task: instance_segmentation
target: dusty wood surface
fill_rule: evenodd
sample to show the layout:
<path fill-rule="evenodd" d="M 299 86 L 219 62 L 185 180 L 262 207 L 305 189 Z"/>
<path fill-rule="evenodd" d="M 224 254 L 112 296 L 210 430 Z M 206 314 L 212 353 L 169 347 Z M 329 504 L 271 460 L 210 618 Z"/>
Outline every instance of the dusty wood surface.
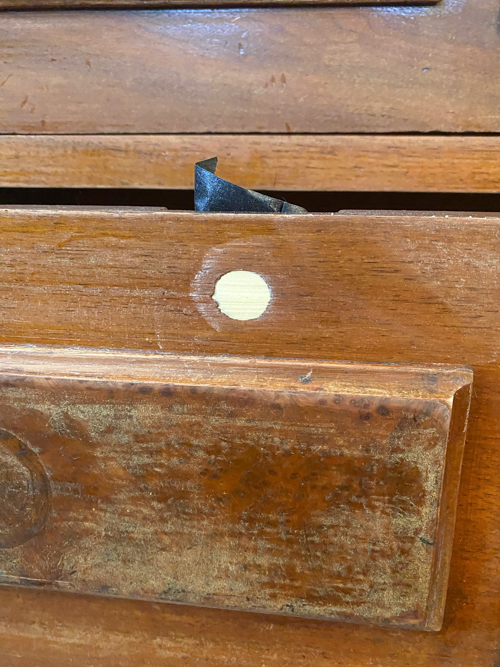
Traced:
<path fill-rule="evenodd" d="M 457 495 L 473 373 L 443 366 L 421 367 L 185 356 L 83 352 L 3 348 L 0 357 L 0 583 L 254 611 L 439 630 L 444 612 Z"/>
<path fill-rule="evenodd" d="M 0 62 L 0 133 L 244 133 L 471 132 L 500 132 L 500 42 L 497 32 L 498 0 L 445 0 L 432 7 L 363 7 L 299 10 L 277 9 L 210 11 L 105 12 L 5 13 L 0 16 L 2 55 Z"/>
<path fill-rule="evenodd" d="M 218 175 L 248 188 L 271 190 L 447 192 L 500 192 L 500 137 L 341 135 L 228 135 L 84 136 L 0 135 L 0 187 L 80 187 L 193 189 L 194 162 L 213 156 L 219 156 Z"/>
<path fill-rule="evenodd" d="M 0 592 L 0 650 L 4 667 L 60 667 L 70 664 L 80 667 L 206 666 L 273 667 L 357 667 L 368 663 L 377 667 L 495 667 L 500 651 L 500 534 L 498 527 L 500 459 L 499 355 L 500 351 L 500 219 L 362 216 L 218 216 L 130 211 L 88 212 L 70 209 L 54 212 L 2 209 L 0 221 L 0 305 L 2 342 L 119 347 L 207 354 L 234 354 L 415 363 L 444 363 L 472 366 L 475 374 L 443 631 L 431 633 L 126 600 L 120 600 L 5 587 Z M 261 319 L 242 323 L 220 317 L 210 297 L 216 279 L 227 270 L 241 268 L 260 272 L 273 289 L 274 301 Z"/>

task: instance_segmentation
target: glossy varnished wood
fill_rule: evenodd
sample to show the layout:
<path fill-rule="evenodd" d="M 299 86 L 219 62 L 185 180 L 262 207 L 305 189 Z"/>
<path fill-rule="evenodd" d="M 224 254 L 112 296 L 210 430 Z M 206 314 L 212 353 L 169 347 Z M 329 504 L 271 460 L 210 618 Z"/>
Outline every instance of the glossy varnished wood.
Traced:
<path fill-rule="evenodd" d="M 239 216 L 117 210 L 107 211 L 3 209 L 0 223 L 0 304 L 2 342 L 127 348 L 217 354 L 235 354 L 416 363 L 444 363 L 473 366 L 474 382 L 443 631 L 435 633 L 279 618 L 275 616 L 182 607 L 126 600 L 108 600 L 40 591 L 21 591 L 7 587 L 0 591 L 0 647 L 5 667 L 51 667 L 68 664 L 97 667 L 134 667 L 138 664 L 215 666 L 232 664 L 313 667 L 356 667 L 366 663 L 384 667 L 495 666 L 500 650 L 500 534 L 498 530 L 500 406 L 499 394 L 500 314 L 500 218 L 417 216 Z M 239 268 L 261 272 L 273 289 L 274 300 L 259 321 L 235 322 L 219 314 L 211 297 L 216 278 L 228 270 Z"/>
<path fill-rule="evenodd" d="M 498 0 L 445 0 L 432 7 L 362 7 L 209 11 L 101 12 L 15 12 L 0 14 L 0 133 L 244 133 L 471 132 L 500 132 Z"/>
<path fill-rule="evenodd" d="M 210 135 L 49 136 L 43 135 L 0 136 L 0 187 L 48 187 L 157 188 L 192 189 L 194 181 L 194 163 L 215 155 L 219 157 L 218 172 L 220 176 L 247 188 L 271 190 L 449 192 L 500 192 L 500 137 L 459 136 L 308 135 Z"/>
<path fill-rule="evenodd" d="M 0 347 L 0 583 L 272 613 L 435 630 L 441 627 L 445 604 L 458 486 L 473 374 L 465 369 L 255 359 L 242 357 L 207 357 Z"/>

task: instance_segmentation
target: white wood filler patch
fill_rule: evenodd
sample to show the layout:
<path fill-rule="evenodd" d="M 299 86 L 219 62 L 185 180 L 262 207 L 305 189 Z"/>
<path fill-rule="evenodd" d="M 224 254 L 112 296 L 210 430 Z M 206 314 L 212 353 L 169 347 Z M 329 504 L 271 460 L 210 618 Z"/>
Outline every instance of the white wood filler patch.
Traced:
<path fill-rule="evenodd" d="M 221 312 L 230 318 L 243 321 L 259 318 L 266 310 L 271 298 L 271 293 L 265 280 L 257 273 L 241 270 L 235 270 L 227 273 L 218 280 L 212 297 L 216 302 Z"/>

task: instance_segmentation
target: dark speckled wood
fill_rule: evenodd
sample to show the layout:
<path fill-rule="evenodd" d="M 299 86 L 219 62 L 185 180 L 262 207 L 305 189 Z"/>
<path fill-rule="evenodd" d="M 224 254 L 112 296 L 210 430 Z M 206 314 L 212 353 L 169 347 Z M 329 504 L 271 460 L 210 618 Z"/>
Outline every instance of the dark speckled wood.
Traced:
<path fill-rule="evenodd" d="M 0 430 L 0 548 L 13 548 L 26 542 L 39 533 L 45 525 L 51 506 L 50 484 L 44 469 L 36 453 L 14 435 L 6 431 Z"/>

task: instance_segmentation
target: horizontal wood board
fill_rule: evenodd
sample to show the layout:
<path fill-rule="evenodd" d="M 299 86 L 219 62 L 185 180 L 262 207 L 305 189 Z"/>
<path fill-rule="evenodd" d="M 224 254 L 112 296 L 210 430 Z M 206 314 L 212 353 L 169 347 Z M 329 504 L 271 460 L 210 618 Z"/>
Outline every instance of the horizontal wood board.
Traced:
<path fill-rule="evenodd" d="M 107 12 L 6 12 L 0 16 L 0 134 L 199 133 L 289 133 L 500 132 L 500 42 L 497 31 L 498 0 L 444 0 L 433 7 L 339 7 L 335 8 L 230 10 Z"/>
<path fill-rule="evenodd" d="M 0 135 L 0 187 L 95 188 L 155 188 L 192 189 L 194 184 L 194 163 L 212 156 L 219 156 L 218 172 L 220 176 L 247 188 L 269 190 L 345 191 L 456 192 L 489 193 L 500 192 L 500 137 L 340 135 L 166 135 L 90 136 Z"/>

